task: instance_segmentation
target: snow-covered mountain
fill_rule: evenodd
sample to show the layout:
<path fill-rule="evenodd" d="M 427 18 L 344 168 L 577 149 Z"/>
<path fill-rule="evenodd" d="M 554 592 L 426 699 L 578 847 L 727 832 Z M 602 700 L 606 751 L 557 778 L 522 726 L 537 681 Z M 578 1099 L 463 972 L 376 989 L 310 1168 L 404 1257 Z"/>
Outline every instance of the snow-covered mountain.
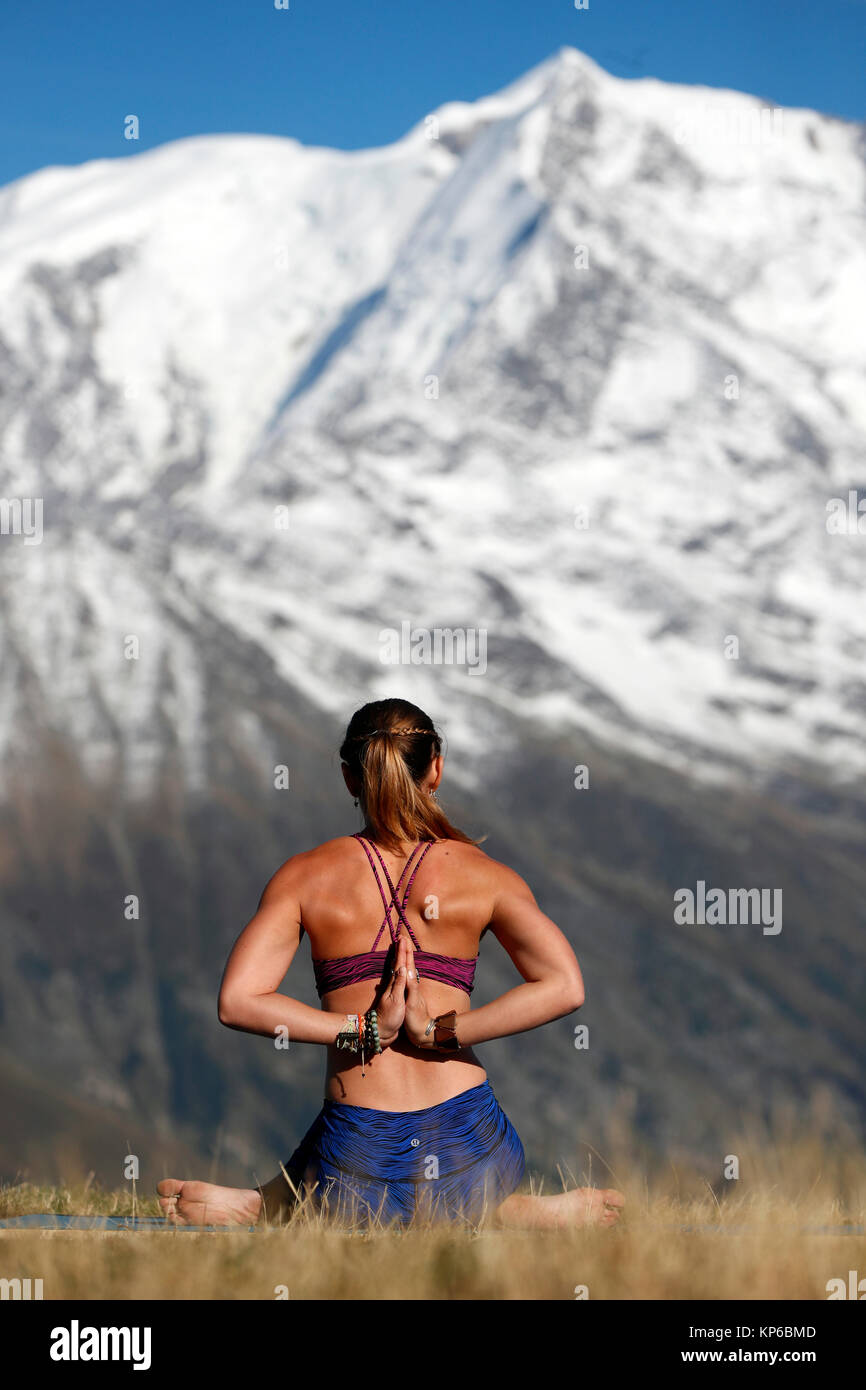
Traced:
<path fill-rule="evenodd" d="M 91 770 L 120 758 L 130 789 L 147 783 L 169 725 L 191 787 L 201 784 L 203 675 L 197 632 L 210 620 L 265 651 L 279 677 L 341 720 L 356 694 L 400 685 L 447 714 L 458 747 L 501 736 L 511 716 L 594 734 L 706 776 L 812 761 L 845 781 L 866 767 L 864 539 L 827 531 L 827 502 L 864 484 L 866 259 L 863 130 L 804 109 L 770 113 L 749 95 L 616 78 L 567 48 L 502 92 L 473 104 L 448 103 L 387 148 L 348 153 L 241 135 L 189 138 L 133 157 L 44 170 L 8 186 L 0 197 L 0 415 L 4 496 L 43 499 L 43 543 L 5 535 L 0 549 L 6 628 L 0 686 L 4 763 L 35 700 L 51 725 L 69 731 Z M 380 630 L 403 622 L 484 633 L 487 671 L 455 665 L 382 669 Z M 124 636 L 139 636 L 139 660 L 124 654 Z"/>
<path fill-rule="evenodd" d="M 293 782 L 291 838 L 337 830 L 320 777 L 347 717 L 365 699 L 398 692 L 426 706 L 449 734 L 449 784 L 474 816 L 497 815 L 504 844 L 544 865 L 565 912 L 582 900 L 634 961 L 670 949 L 694 996 L 673 995 L 666 1018 L 717 996 L 721 956 L 703 986 L 689 946 L 648 946 L 634 922 L 669 912 L 669 888 L 707 871 L 705 855 L 754 845 L 753 874 L 776 884 L 808 843 L 821 893 L 836 894 L 834 938 L 810 944 L 831 1011 L 855 987 L 845 910 L 863 899 L 856 868 L 783 803 L 855 795 L 866 764 L 866 536 L 857 531 L 866 426 L 866 148 L 862 128 L 806 110 L 771 111 L 747 94 L 612 78 L 583 54 L 566 48 L 500 93 L 428 113 L 395 145 L 349 154 L 256 135 L 197 136 L 127 158 L 43 170 L 0 189 L 0 788 L 9 808 L 5 874 L 5 1025 L 19 1061 L 39 1069 L 45 1026 L 65 1029 L 64 1085 L 158 1123 L 182 1114 L 192 1140 L 214 1123 L 228 1056 L 193 1038 L 212 1026 L 213 963 L 252 907 L 248 877 L 281 857 L 272 769 L 286 762 Z M 661 1045 L 635 977 L 609 1007 L 611 1076 L 629 1075 Z M 776 1017 L 781 1094 L 797 1092 L 792 998 L 777 982 L 781 954 L 767 968 L 777 1002 L 728 980 L 756 1040 Z M 583 860 L 573 851 L 573 765 L 588 762 L 599 797 L 580 824 Z M 150 937 L 117 926 L 115 903 L 140 894 Z M 457 634 L 456 662 L 412 659 L 438 630 Z M 846 1070 L 856 1049 L 841 1023 L 822 1066 Z M 747 1091 L 745 1063 L 723 1067 L 733 1111 Z M 244 1125 L 259 1126 L 264 1082 L 254 1075 Z M 388 664 L 382 634 L 409 631 L 399 664 Z M 546 1114 L 547 1134 L 567 1132 L 559 1101 Z M 858 843 L 862 825 L 853 812 L 844 833 Z M 106 1005 L 93 1014 L 82 980 Z M 33 946 L 34 919 L 52 944 Z"/>

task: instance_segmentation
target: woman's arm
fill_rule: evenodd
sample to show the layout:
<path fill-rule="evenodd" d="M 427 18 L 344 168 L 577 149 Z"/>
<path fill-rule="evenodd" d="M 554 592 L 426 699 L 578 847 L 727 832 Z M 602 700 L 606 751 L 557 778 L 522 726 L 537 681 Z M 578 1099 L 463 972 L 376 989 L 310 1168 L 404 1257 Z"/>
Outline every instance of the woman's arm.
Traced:
<path fill-rule="evenodd" d="M 220 1021 L 229 1028 L 275 1038 L 280 1027 L 286 1027 L 290 1041 L 333 1045 L 346 1022 L 346 1013 L 327 1012 L 276 992 L 297 953 L 302 934 L 300 898 L 301 855 L 284 864 L 267 885 L 256 913 L 237 939 L 227 962 L 219 994 L 218 1013 Z M 380 1036 L 383 1047 L 396 1038 L 403 1016 L 402 996 L 405 961 L 398 958 L 395 988 L 393 1001 L 387 994 L 379 1006 Z"/>
<path fill-rule="evenodd" d="M 500 866 L 501 884 L 489 925 L 525 981 L 486 1005 L 457 1015 L 457 1036 L 461 1046 L 467 1047 L 500 1037 L 527 1031 L 573 1012 L 583 1004 L 585 996 L 582 975 L 574 952 L 562 931 L 542 912 L 526 882 L 506 866 Z M 430 1047 L 432 1040 L 424 1034 L 430 1016 L 425 1007 L 410 947 L 407 953 L 407 965 L 412 977 L 407 986 L 407 1004 L 404 1030 L 417 1046 Z"/>

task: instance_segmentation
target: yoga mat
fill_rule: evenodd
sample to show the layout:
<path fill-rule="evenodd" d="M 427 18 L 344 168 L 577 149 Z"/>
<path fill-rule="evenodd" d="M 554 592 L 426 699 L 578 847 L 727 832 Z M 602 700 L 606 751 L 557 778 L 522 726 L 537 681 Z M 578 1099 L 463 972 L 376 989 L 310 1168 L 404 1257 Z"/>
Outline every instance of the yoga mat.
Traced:
<path fill-rule="evenodd" d="M 136 1232 L 141 1231 L 167 1230 L 173 1232 L 203 1232 L 256 1230 L 255 1225 L 248 1228 L 240 1226 L 206 1226 L 176 1225 L 161 1218 L 95 1216 L 81 1216 L 49 1213 L 45 1214 L 32 1214 L 0 1220 L 0 1229 L 54 1229 L 122 1231 Z"/>
<path fill-rule="evenodd" d="M 173 1232 L 222 1232 L 255 1231 L 257 1226 L 175 1225 L 160 1218 L 93 1216 L 81 1216 L 49 1213 L 24 1215 L 0 1220 L 0 1229 L 32 1229 L 125 1231 L 134 1232 L 159 1230 Z M 681 1226 L 674 1223 L 656 1223 L 660 1229 L 687 1234 L 718 1233 L 732 1236 L 752 1233 L 757 1229 L 746 1225 L 734 1226 L 713 1225 Z M 802 1228 L 787 1226 L 778 1228 L 787 1232 L 808 1235 L 866 1235 L 866 1226 L 849 1224 L 842 1226 L 807 1226 Z"/>

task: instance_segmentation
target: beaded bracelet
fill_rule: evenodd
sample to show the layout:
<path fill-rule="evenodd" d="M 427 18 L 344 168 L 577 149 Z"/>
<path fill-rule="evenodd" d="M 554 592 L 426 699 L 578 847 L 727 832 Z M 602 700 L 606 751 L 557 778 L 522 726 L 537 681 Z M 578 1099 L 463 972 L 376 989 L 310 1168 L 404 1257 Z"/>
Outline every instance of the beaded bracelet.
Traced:
<path fill-rule="evenodd" d="M 380 1040 L 377 1009 L 371 1008 L 365 1016 L 366 1032 L 372 1043 L 372 1049 L 373 1055 L 379 1055 L 382 1051 L 382 1046 Z"/>
<path fill-rule="evenodd" d="M 382 1053 L 378 1024 L 378 1015 L 375 1008 L 371 1008 L 365 1015 L 352 1014 L 346 1015 L 347 1024 L 337 1033 L 336 1044 L 337 1049 L 360 1053 L 361 1059 L 362 1076 L 365 1076 L 366 1054 L 369 1050 L 373 1056 Z"/>

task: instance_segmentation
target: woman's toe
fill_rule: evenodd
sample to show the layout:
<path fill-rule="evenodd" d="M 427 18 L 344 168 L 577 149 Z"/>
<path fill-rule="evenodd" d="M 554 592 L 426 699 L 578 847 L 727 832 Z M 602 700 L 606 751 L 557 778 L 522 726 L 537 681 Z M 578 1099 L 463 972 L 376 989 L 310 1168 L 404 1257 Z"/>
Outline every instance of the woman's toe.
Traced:
<path fill-rule="evenodd" d="M 169 1179 L 164 1179 L 157 1183 L 157 1190 L 163 1198 L 175 1197 L 179 1197 L 182 1191 L 184 1184 L 183 1180 Z"/>

